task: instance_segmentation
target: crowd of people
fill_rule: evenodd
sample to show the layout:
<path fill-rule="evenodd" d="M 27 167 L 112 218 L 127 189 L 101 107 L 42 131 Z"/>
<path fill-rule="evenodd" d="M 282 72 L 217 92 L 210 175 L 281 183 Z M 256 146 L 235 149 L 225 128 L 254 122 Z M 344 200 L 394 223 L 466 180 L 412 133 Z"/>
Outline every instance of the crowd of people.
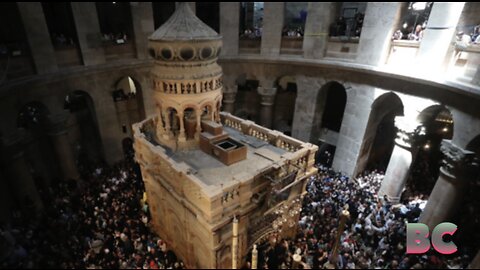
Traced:
<path fill-rule="evenodd" d="M 104 166 L 99 166 L 83 174 L 82 180 L 62 182 L 46 191 L 42 192 L 45 209 L 44 213 L 37 217 L 17 211 L 11 223 L 0 225 L 0 268 L 111 268 L 130 269 L 134 268 L 153 269 L 182 269 L 184 265 L 160 238 L 150 231 L 150 217 L 147 203 L 142 204 L 144 189 L 138 168 L 133 161 L 130 159 L 111 168 Z"/>
<path fill-rule="evenodd" d="M 44 213 L 38 216 L 22 214 L 29 211 L 16 211 L 13 220 L 8 224 L 0 224 L 0 268 L 60 268 L 181 269 L 185 266 L 160 238 L 150 231 L 150 216 L 144 194 L 144 187 L 138 166 L 133 162 L 133 149 L 126 155 L 126 160 L 112 167 L 98 166 L 90 168 L 82 167 L 82 180 L 61 182 L 46 190 L 39 190 L 45 206 Z M 318 165 L 319 173 L 309 179 L 298 224 L 297 236 L 293 239 L 276 238 L 259 246 L 259 268 L 284 269 L 295 267 L 306 268 L 338 268 L 342 269 L 369 268 L 415 269 L 426 268 L 466 268 L 471 261 L 473 253 L 460 245 L 458 255 L 441 255 L 430 251 L 423 255 L 405 255 L 406 223 L 417 222 L 426 204 L 427 197 L 417 194 L 402 197 L 401 203 L 391 204 L 386 197 L 379 198 L 377 194 L 384 176 L 383 172 L 372 171 L 352 179 L 323 165 Z M 340 213 L 348 211 L 342 232 L 339 237 Z M 336 258 L 331 256 L 337 239 L 339 239 Z M 294 266 L 294 255 L 302 259 Z M 471 217 L 476 215 L 467 207 Z"/>
<path fill-rule="evenodd" d="M 259 261 L 261 268 L 278 269 L 284 269 L 291 268 L 293 264 L 292 258 L 295 253 L 302 257 L 299 268 L 329 268 L 352 269 L 358 268 L 395 269 L 446 268 L 454 269 L 465 268 L 472 259 L 465 250 L 458 251 L 459 256 L 439 256 L 438 253 L 429 252 L 424 255 L 405 255 L 406 222 L 417 222 L 422 211 L 426 204 L 426 198 L 417 196 L 406 197 L 401 203 L 391 205 L 386 198 L 378 198 L 377 195 L 384 173 L 374 171 L 352 179 L 327 167 L 319 166 L 319 174 L 312 177 L 307 185 L 307 194 L 304 199 L 297 235 L 295 239 L 284 239 L 273 244 L 270 242 L 260 249 Z M 339 226 L 340 212 L 347 209 L 349 213 L 344 229 L 339 241 L 337 258 L 331 258 Z"/>

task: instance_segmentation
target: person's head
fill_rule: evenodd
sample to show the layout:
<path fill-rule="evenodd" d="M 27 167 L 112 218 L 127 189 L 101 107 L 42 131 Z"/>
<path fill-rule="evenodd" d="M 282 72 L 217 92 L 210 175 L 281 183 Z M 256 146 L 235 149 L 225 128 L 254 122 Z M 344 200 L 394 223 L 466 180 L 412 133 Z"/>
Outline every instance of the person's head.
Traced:
<path fill-rule="evenodd" d="M 420 32 L 422 29 L 422 27 L 419 23 L 416 27 L 415 31 L 418 32 Z"/>

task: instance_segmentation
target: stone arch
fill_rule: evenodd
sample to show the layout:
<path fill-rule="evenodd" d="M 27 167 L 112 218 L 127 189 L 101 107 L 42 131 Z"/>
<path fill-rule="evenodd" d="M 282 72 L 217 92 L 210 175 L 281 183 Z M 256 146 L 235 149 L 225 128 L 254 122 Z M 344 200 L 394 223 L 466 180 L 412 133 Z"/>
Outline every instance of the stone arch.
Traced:
<path fill-rule="evenodd" d="M 42 102 L 36 101 L 31 101 L 22 106 L 18 113 L 17 120 L 17 127 L 25 130 L 26 138 L 23 146 L 25 158 L 31 172 L 37 188 L 47 188 L 53 179 L 59 178 L 60 174 L 59 175 L 58 161 L 54 154 L 54 150 L 51 139 L 49 136 L 50 128 L 49 122 L 50 110 Z"/>
<path fill-rule="evenodd" d="M 312 130 L 310 141 L 315 144 L 319 145 L 317 160 L 324 164 L 331 166 L 342 122 L 347 100 L 346 88 L 342 84 L 337 81 L 329 81 L 322 86 L 316 97 L 316 104 Z"/>
<path fill-rule="evenodd" d="M 132 138 L 128 137 L 127 137 L 122 140 L 122 147 L 124 155 L 126 159 L 133 159 L 134 151 L 133 146 L 133 142 Z"/>
<path fill-rule="evenodd" d="M 410 168 L 410 173 L 406 183 L 406 188 L 403 197 L 406 198 L 418 195 L 428 196 L 431 192 L 439 176 L 440 165 L 443 157 L 440 147 L 442 140 L 451 140 L 453 136 L 453 116 L 448 108 L 440 104 L 429 106 L 421 111 L 418 115 L 416 120 L 425 127 L 425 135 L 413 146 L 412 155 L 413 159 Z"/>
<path fill-rule="evenodd" d="M 237 90 L 237 94 L 236 92 L 234 107 L 239 109 L 234 110 L 234 115 L 242 117 L 236 113 L 246 111 L 249 118 L 248 120 L 257 121 L 259 120 L 260 114 L 259 115 L 261 97 L 257 90 L 261 82 L 253 75 L 248 74 L 241 74 L 236 78 Z"/>
<path fill-rule="evenodd" d="M 129 127 L 128 133 L 131 137 L 132 134 L 131 125 L 144 119 L 146 115 L 145 112 L 145 107 L 143 97 L 143 92 L 141 84 L 132 76 L 128 75 L 127 76 L 123 76 L 116 80 L 114 84 L 114 90 L 112 93 L 113 100 L 114 100 L 118 118 L 121 124 L 123 123 Z"/>
<path fill-rule="evenodd" d="M 218 263 L 216 268 L 219 269 L 227 269 L 231 268 L 232 263 L 231 254 L 231 246 L 229 245 L 227 245 L 223 247 L 217 252 L 217 261 Z"/>
<path fill-rule="evenodd" d="M 392 92 L 388 92 L 378 97 L 372 104 L 369 118 L 363 139 L 361 148 L 354 174 L 357 175 L 363 171 L 373 169 L 386 170 L 391 155 L 393 150 L 396 133 L 394 122 L 395 116 L 404 116 L 404 106 L 402 101 L 398 95 Z"/>
<path fill-rule="evenodd" d="M 197 131 L 197 115 L 199 112 L 197 106 L 193 105 L 185 105 L 183 108 L 183 113 L 185 130 L 187 138 L 188 139 L 193 139 Z"/>
<path fill-rule="evenodd" d="M 297 98 L 297 84 L 295 76 L 284 75 L 278 78 L 274 84 L 276 85 L 277 89 L 274 102 L 273 115 L 273 129 L 280 131 L 288 135 L 291 135 L 294 115 L 296 98 Z"/>
<path fill-rule="evenodd" d="M 69 111 L 70 115 L 68 123 L 67 123 L 70 140 L 73 144 L 74 151 L 77 162 L 86 163 L 97 163 L 104 160 L 104 155 L 103 148 L 94 101 L 88 92 L 81 90 L 74 90 L 65 96 L 64 105 L 64 109 Z"/>
<path fill-rule="evenodd" d="M 214 120 L 215 111 L 216 107 L 212 101 L 210 101 L 203 103 L 201 106 L 201 116 L 202 120 Z"/>
<path fill-rule="evenodd" d="M 51 111 L 41 102 L 36 101 L 32 101 L 27 103 L 21 107 L 17 117 L 17 127 L 28 129 L 35 129 L 42 128 L 46 124 L 47 118 Z"/>

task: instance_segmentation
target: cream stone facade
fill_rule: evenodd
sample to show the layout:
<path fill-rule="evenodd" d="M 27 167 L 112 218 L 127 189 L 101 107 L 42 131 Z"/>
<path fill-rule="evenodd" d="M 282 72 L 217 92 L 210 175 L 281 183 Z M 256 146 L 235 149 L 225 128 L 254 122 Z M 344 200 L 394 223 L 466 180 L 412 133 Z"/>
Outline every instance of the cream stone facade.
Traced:
<path fill-rule="evenodd" d="M 149 51 L 155 59 L 152 75 L 157 111 L 156 115 L 134 125 L 134 146 L 137 160 L 141 168 L 155 230 L 190 268 L 231 268 L 242 264 L 254 243 L 274 233 L 284 236 L 294 236 L 306 180 L 317 171 L 313 165 L 318 147 L 300 141 L 226 113 L 220 113 L 222 94 L 222 72 L 216 61 L 221 45 L 220 37 L 195 17 L 186 4 L 181 4 L 172 17 L 150 37 Z M 199 138 L 214 138 L 203 125 L 222 124 L 224 128 L 217 131 L 229 138 L 225 143 L 236 143 L 246 151 L 246 157 L 224 164 L 200 148 Z M 189 115 L 184 112 L 190 108 Z"/>
<path fill-rule="evenodd" d="M 412 122 L 424 110 L 431 106 L 444 106 L 452 115 L 452 143 L 462 149 L 480 153 L 480 77 L 478 44 L 471 44 L 465 48 L 454 45 L 454 27 L 477 24 L 480 3 L 434 3 L 423 42 L 391 40 L 391 35 L 402 22 L 397 12 L 403 8 L 397 3 L 365 3 L 365 21 L 360 38 L 346 40 L 322 35 L 340 12 L 338 3 L 309 3 L 304 36 L 296 38 L 300 45 L 285 47 L 289 37 L 281 37 L 282 16 L 276 16 L 281 8 L 277 3 L 265 4 L 265 36 L 261 40 L 255 54 L 243 48 L 239 33 L 242 18 L 240 2 L 212 3 L 219 6 L 219 27 L 222 38 L 187 40 L 148 40 L 157 24 L 155 2 L 128 2 L 133 32 L 126 44 L 109 45 L 102 42 L 101 20 L 95 3 L 68 3 L 73 17 L 77 47 L 62 51 L 54 48 L 47 22 L 48 15 L 39 3 L 8 3 L 4 9 L 9 13 L 19 12 L 18 23 L 11 22 L 17 32 L 26 32 L 24 41 L 30 52 L 0 60 L 2 76 L 0 83 L 0 187 L 0 221 L 10 220 L 12 206 L 23 204 L 25 195 L 37 202 L 38 194 L 36 187 L 41 182 L 48 188 L 50 179 L 76 178 L 78 174 L 78 147 L 81 140 L 88 142 L 84 146 L 97 150 L 101 160 L 113 164 L 123 159 L 123 142 L 131 136 L 131 124 L 153 115 L 135 129 L 150 130 L 134 136 L 154 139 L 142 140 L 149 150 L 160 151 L 160 143 L 177 150 L 165 154 L 170 157 L 196 150 L 204 119 L 225 125 L 225 134 L 235 131 L 224 122 L 234 116 L 220 115 L 217 101 L 221 103 L 222 110 L 243 118 L 250 114 L 249 121 L 237 120 L 244 126 L 255 127 L 253 133 L 263 130 L 253 122 L 290 134 L 296 139 L 317 144 L 321 139 L 336 147 L 331 168 L 353 176 L 363 172 L 376 148 L 374 144 L 376 131 L 385 115 L 394 115 L 389 119 L 394 126 L 394 116 L 403 116 Z M 452 177 L 441 172 L 423 219 L 433 223 L 448 219 L 438 209 L 439 200 L 454 191 L 459 198 L 463 197 L 464 189 L 452 184 Z M 345 108 L 339 131 L 322 128 L 322 119 L 328 110 L 328 95 L 332 84 L 340 84 L 345 92 Z M 65 109 L 65 99 L 75 92 L 81 92 L 89 102 L 89 113 L 98 133 L 97 138 L 85 137 L 84 119 L 79 114 Z M 215 227 L 213 239 L 222 239 L 222 245 L 215 244 L 215 262 L 230 263 L 232 244 L 229 240 L 234 211 L 227 207 L 230 215 L 220 231 Z M 389 134 L 393 151 L 386 154 L 393 177 L 397 166 L 408 167 L 411 152 L 395 144 L 395 134 Z M 120 88 L 118 82 L 129 76 L 137 87 L 137 99 L 114 101 L 112 93 Z M 29 108 L 41 108 L 46 121 L 33 130 L 19 124 L 19 117 Z M 176 197 L 174 193 L 163 193 L 157 187 L 158 196 L 172 205 L 177 199 L 186 205 L 185 191 Z M 394 178 L 385 180 L 384 190 L 394 196 L 404 187 Z M 170 214 L 184 217 L 183 222 L 197 222 L 191 211 L 175 209 Z M 285 94 L 279 81 L 286 77 L 296 85 L 296 91 Z M 239 252 L 243 244 L 246 219 L 239 216 Z M 427 74 L 419 71 L 430 71 L 441 59 L 446 69 Z M 169 223 L 183 239 L 194 239 L 193 235 L 183 233 L 172 225 L 178 221 Z M 205 44 L 210 47 L 222 70 L 209 57 Z M 260 82 L 248 91 L 243 87 L 250 79 Z M 206 227 L 197 227 L 198 234 L 208 240 Z M 268 138 L 289 138 L 272 131 L 268 131 Z M 474 269 L 479 267 L 480 256 L 480 252 L 472 263 Z M 203 252 L 190 245 L 185 253 Z M 187 162 L 179 162 L 176 169 L 189 167 Z M 447 201 L 453 212 L 458 211 L 457 205 Z M 208 182 L 203 189 L 210 190 L 216 184 Z M 230 168 L 212 157 L 219 167 Z M 167 51 L 162 57 L 162 48 L 170 48 L 171 57 Z M 146 182 L 160 183 L 147 175 Z M 417 68 L 419 60 L 428 67 Z M 174 246 L 173 235 L 169 235 L 169 243 Z M 182 57 L 182 48 L 189 46 L 191 58 L 187 48 Z M 181 118 L 184 124 L 183 135 L 180 126 Z M 241 196 L 253 197 L 239 190 Z M 174 189 L 170 186 L 161 187 L 167 190 Z M 253 192 L 261 189 L 254 185 Z M 196 99 L 203 94 L 202 102 Z M 184 175 L 192 176 L 191 170 Z"/>

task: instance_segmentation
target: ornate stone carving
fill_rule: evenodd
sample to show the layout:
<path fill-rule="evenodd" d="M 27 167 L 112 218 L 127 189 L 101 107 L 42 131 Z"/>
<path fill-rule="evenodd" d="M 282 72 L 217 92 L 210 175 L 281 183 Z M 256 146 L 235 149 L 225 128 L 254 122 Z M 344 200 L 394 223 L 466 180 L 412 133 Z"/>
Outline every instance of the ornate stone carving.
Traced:
<path fill-rule="evenodd" d="M 465 175 L 471 176 L 479 173 L 479 162 L 474 152 L 469 151 L 461 148 L 454 144 L 449 140 L 443 140 L 441 144 L 441 150 L 445 157 L 442 160 L 442 167 L 443 172 L 448 174 L 453 177 Z"/>

